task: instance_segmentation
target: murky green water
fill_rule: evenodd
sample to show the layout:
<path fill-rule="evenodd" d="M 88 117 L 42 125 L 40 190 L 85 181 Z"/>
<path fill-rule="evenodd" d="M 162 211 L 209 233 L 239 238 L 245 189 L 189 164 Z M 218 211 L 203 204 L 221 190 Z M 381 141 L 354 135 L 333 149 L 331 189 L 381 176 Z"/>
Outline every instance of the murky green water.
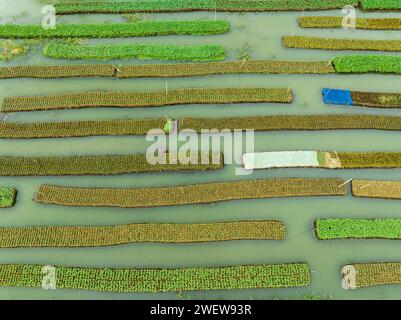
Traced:
<path fill-rule="evenodd" d="M 63 225 L 105 225 L 141 222 L 203 222 L 257 219 L 278 219 L 286 224 L 288 233 L 285 241 L 239 241 L 220 243 L 179 245 L 136 244 L 105 248 L 73 249 L 0 249 L 0 263 L 17 263 L 104 267 L 177 267 L 275 263 L 307 261 L 312 269 L 312 282 L 309 287 L 277 290 L 244 290 L 183 293 L 184 298 L 257 298 L 289 297 L 313 292 L 332 295 L 338 299 L 401 299 L 400 287 L 390 286 L 362 289 L 350 291 L 341 288 L 340 267 L 346 263 L 378 261 L 401 261 L 401 249 L 399 241 L 349 240 L 320 242 L 316 240 L 312 231 L 313 220 L 320 217 L 401 217 L 401 202 L 395 201 L 354 199 L 350 197 L 285 199 L 238 201 L 207 205 L 143 209 L 75 208 L 39 205 L 33 201 L 37 189 L 43 183 L 79 186 L 141 187 L 184 184 L 242 179 L 234 174 L 235 166 L 231 165 L 218 172 L 183 174 L 146 174 L 111 177 L 56 177 L 0 178 L 0 185 L 17 187 L 19 193 L 16 207 L 0 211 L 0 226 Z M 125 80 L 105 79 L 74 79 L 52 80 L 17 79 L 0 81 L 0 99 L 12 95 L 33 95 L 92 90 L 151 90 L 184 87 L 243 87 L 252 86 L 271 87 L 288 86 L 294 88 L 295 100 L 291 106 L 265 104 L 221 105 L 198 105 L 132 110 L 86 110 L 9 114 L 7 121 L 48 121 L 158 117 L 267 115 L 276 114 L 374 113 L 399 114 L 397 110 L 390 111 L 370 110 L 359 108 L 328 107 L 322 103 L 320 90 L 324 87 L 391 92 L 400 91 L 401 77 L 388 75 L 318 76 L 255 75 L 245 76 L 234 75 L 183 79 L 129 79 Z M 300 30 L 295 19 L 303 13 L 249 13 L 245 14 L 203 13 L 168 14 L 151 15 L 153 19 L 192 19 L 209 18 L 228 19 L 232 29 L 227 35 L 198 37 L 169 36 L 159 38 L 106 40 L 112 43 L 123 43 L 222 44 L 227 48 L 228 59 L 238 59 L 239 48 L 247 43 L 254 48 L 252 57 L 256 59 L 330 59 L 334 54 L 330 52 L 282 48 L 280 37 L 288 34 L 381 39 L 396 39 L 400 32 L 325 30 Z M 380 151 L 401 151 L 400 133 L 372 131 L 335 131 L 331 132 L 281 132 L 256 134 L 255 149 L 259 151 L 294 150 Z M 92 137 L 88 138 L 24 140 L 0 140 L 0 155 L 57 155 L 110 154 L 144 152 L 147 146 L 144 137 Z M 0 299 L 30 298 L 51 299 L 150 299 L 154 298 L 167 299 L 183 297 L 173 293 L 149 294 L 124 294 L 102 293 L 68 290 L 51 290 L 19 288 L 0 288 Z M 256 172 L 248 178 L 303 177 L 328 177 L 382 179 L 401 179 L 401 170 L 358 170 L 276 169 Z M 41 16 L 40 9 L 47 1 L 31 0 L 0 0 L 0 23 L 39 23 Z M 63 16 L 58 22 L 104 22 L 125 21 L 119 15 Z M 43 58 L 40 46 L 26 56 L 4 65 L 70 63 Z M 397 14 L 363 14 L 358 12 L 358 16 L 397 16 Z M 115 61 L 115 63 L 139 63 L 135 61 Z M 333 11 L 322 14 L 341 14 Z M 100 43 L 105 40 L 90 40 Z"/>

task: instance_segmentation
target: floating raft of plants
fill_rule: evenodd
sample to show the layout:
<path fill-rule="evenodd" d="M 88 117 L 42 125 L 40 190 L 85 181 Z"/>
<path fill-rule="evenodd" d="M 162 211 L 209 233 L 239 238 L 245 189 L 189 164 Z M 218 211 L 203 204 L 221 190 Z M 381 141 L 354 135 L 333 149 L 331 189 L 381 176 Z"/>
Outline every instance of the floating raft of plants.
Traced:
<path fill-rule="evenodd" d="M 45 56 L 58 59 L 78 59 L 101 60 L 124 59 L 141 59 L 172 60 L 195 61 L 217 61 L 225 59 L 225 52 L 223 47 L 219 45 L 178 46 L 176 45 L 149 44 L 130 44 L 96 45 L 63 44 L 55 42 L 51 42 L 44 47 L 43 52 Z"/>
<path fill-rule="evenodd" d="M 151 64 L 116 66 L 108 64 L 86 65 L 33 66 L 14 66 L 0 67 L 0 78 L 54 78 L 77 77 L 107 77 L 130 78 L 153 77 L 182 77 L 201 76 L 219 74 L 325 74 L 336 73 L 331 61 L 290 61 L 268 60 L 249 60 L 247 61 L 234 61 L 189 63 L 167 64 Z"/>
<path fill-rule="evenodd" d="M 216 119 L 205 119 L 199 118 L 181 119 L 181 129 L 186 129 L 190 128 L 199 131 L 202 129 L 216 129 L 217 126 L 220 130 L 227 129 L 252 129 L 251 124 L 255 122 L 254 131 L 263 131 L 306 130 L 312 131 L 321 130 L 367 129 L 395 131 L 401 131 L 401 117 L 397 116 L 371 115 L 284 115 L 280 116 L 264 116 L 229 118 L 222 118 L 218 125 L 212 126 L 217 123 Z M 62 122 L 36 122 L 32 123 L 12 122 L 4 121 L 0 123 L 0 138 L 15 139 L 40 138 L 61 138 L 72 137 L 132 135 L 145 135 L 155 128 L 162 129 L 167 133 L 165 127 L 171 120 L 160 118 L 153 119 L 111 120 L 78 121 Z"/>
<path fill-rule="evenodd" d="M 380 40 L 358 39 L 345 39 L 325 38 L 315 37 L 293 36 L 283 36 L 283 42 L 284 46 L 291 48 L 314 49 L 337 50 L 354 50 L 377 51 L 384 51 L 397 52 L 401 51 L 401 40 Z"/>
<path fill-rule="evenodd" d="M 401 284 L 401 263 L 395 262 L 376 262 L 374 263 L 355 263 L 347 265 L 342 268 L 343 282 L 346 288 L 353 289 L 371 286 L 382 285 L 390 285 Z"/>
<path fill-rule="evenodd" d="M 401 239 L 401 219 L 364 219 L 342 218 L 338 218 L 336 219 L 317 219 L 315 222 L 315 229 L 317 238 L 321 240 L 344 239 Z"/>
<path fill-rule="evenodd" d="M 228 32 L 229 28 L 228 22 L 223 20 L 203 20 L 187 21 L 141 21 L 132 23 L 106 24 L 57 24 L 55 29 L 45 29 L 40 25 L 20 25 L 10 24 L 0 25 L 0 38 L 9 38 L 13 39 L 20 38 L 26 39 L 31 38 L 70 38 L 74 37 L 89 38 L 111 38 L 134 37 L 151 36 L 174 35 L 207 35 L 222 34 Z"/>
<path fill-rule="evenodd" d="M 97 13 L 125 13 L 148 12 L 173 12 L 196 11 L 231 11 L 235 12 L 248 11 L 252 12 L 263 11 L 291 11 L 336 9 L 340 9 L 347 5 L 358 6 L 358 0 L 327 0 L 323 1 L 315 0 L 260 0 L 256 1 L 252 0 L 243 0 L 239 1 L 227 0 L 144 0 L 140 1 L 131 1 L 121 2 L 115 1 L 87 3 L 78 2 L 56 3 L 55 6 L 57 14 Z"/>
<path fill-rule="evenodd" d="M 116 73 L 116 67 L 113 65 L 102 64 L 90 65 L 84 64 L 86 65 L 77 65 L 33 66 L 12 66 L 0 67 L 0 78 L 6 79 L 9 78 L 57 78 L 80 77 L 114 77 Z"/>
<path fill-rule="evenodd" d="M 361 6 L 363 10 L 401 10 L 401 4 L 399 0 L 360 0 Z"/>
<path fill-rule="evenodd" d="M 336 169 L 351 169 L 374 168 L 401 168 L 401 152 L 334 152 L 312 151 L 280 151 L 278 152 L 247 153 L 243 155 L 243 160 L 245 169 L 258 169 L 281 168 L 302 167 Z"/>
<path fill-rule="evenodd" d="M 384 73 L 401 74 L 401 56 L 371 55 L 353 55 L 347 56 L 334 57 L 332 60 L 333 65 L 335 69 L 336 73 Z"/>
<path fill-rule="evenodd" d="M 170 269 L 120 269 L 98 268 L 64 267 L 59 266 L 55 267 L 56 283 L 57 288 L 114 292 L 154 292 L 212 290 L 222 290 L 256 288 L 280 288 L 306 286 L 310 284 L 310 273 L 309 266 L 305 263 L 292 263 L 288 264 L 258 265 L 192 268 Z M 0 265 L 0 286 L 15 287 L 41 287 L 43 278 L 42 265 Z"/>
<path fill-rule="evenodd" d="M 322 94 L 323 92 L 323 98 L 325 103 L 330 104 L 342 105 L 355 106 L 376 107 L 381 108 L 401 108 L 401 94 L 397 93 L 389 93 L 367 92 L 356 91 L 324 88 Z"/>
<path fill-rule="evenodd" d="M 353 196 L 358 197 L 372 198 L 389 199 L 401 199 L 401 181 L 390 181 L 368 180 L 361 180 L 357 179 L 351 181 L 352 192 Z"/>
<path fill-rule="evenodd" d="M 218 104 L 241 103 L 292 103 L 292 92 L 290 88 L 185 88 L 183 89 L 178 89 L 144 92 L 105 92 L 101 91 L 89 92 L 58 94 L 46 96 L 16 97 L 11 97 L 5 98 L 2 107 L 2 112 L 32 111 L 45 110 L 72 109 L 92 107 L 157 107 L 171 105 L 194 104 Z"/>
<path fill-rule="evenodd" d="M 89 188 L 67 187 L 48 185 L 42 185 L 36 195 L 36 201 L 43 203 L 71 206 L 103 206 L 133 208 L 212 203 L 231 200 L 286 197 L 321 196 L 344 196 L 346 192 L 343 179 L 315 179 L 289 178 L 283 179 L 249 180 L 233 182 L 222 182 L 164 187 L 144 188 Z"/>
<path fill-rule="evenodd" d="M 104 156 L 60 156 L 38 157 L 28 157 L 0 156 L 0 176 L 49 176 L 72 175 L 109 175 L 150 172 L 175 171 L 199 171 L 213 169 L 221 169 L 224 165 L 224 161 L 222 155 L 213 153 L 208 153 L 200 152 L 200 153 L 189 155 L 189 157 L 197 157 L 199 161 L 198 164 L 184 164 L 177 161 L 178 154 L 166 154 L 166 164 L 150 164 L 147 160 L 145 154 L 118 155 Z"/>
<path fill-rule="evenodd" d="M 12 188 L 6 188 L 2 187 L 1 189 L 0 187 L 0 208 L 8 208 L 14 206 L 17 192 L 16 189 Z"/>
<path fill-rule="evenodd" d="M 238 240 L 283 240 L 285 236 L 285 227 L 283 223 L 276 221 L 241 221 L 237 222 L 224 222 L 201 224 L 164 224 L 146 223 L 110 226 L 89 227 L 61 226 L 37 227 L 6 227 L 0 228 L 0 248 L 31 247 L 88 247 L 109 246 L 130 243 L 152 242 L 165 243 L 187 243 L 221 241 Z"/>
<path fill-rule="evenodd" d="M 274 116 L 257 116 L 237 117 L 215 118 L 181 118 L 179 124 L 180 129 L 191 129 L 199 132 L 203 129 L 216 129 L 220 130 L 227 129 L 233 130 L 238 128 L 243 130 L 250 129 L 257 131 L 299 130 L 330 130 L 353 129 L 365 129 L 388 130 L 393 130 L 397 131 L 401 130 L 401 117 L 394 116 L 372 115 L 276 115 Z"/>
<path fill-rule="evenodd" d="M 355 18 L 355 26 L 357 29 L 378 30 L 401 30 L 401 19 L 397 18 Z M 305 28 L 343 28 L 343 21 L 344 17 L 330 16 L 301 16 L 298 21 L 300 27 Z"/>
<path fill-rule="evenodd" d="M 0 138 L 14 139 L 41 138 L 58 138 L 75 137 L 98 136 L 109 135 L 113 136 L 118 135 L 145 135 L 151 130 L 158 128 L 163 129 L 169 120 L 163 119 L 134 119 L 130 120 L 109 120 L 57 122 L 31 123 L 21 123 L 4 121 L 0 122 Z"/>

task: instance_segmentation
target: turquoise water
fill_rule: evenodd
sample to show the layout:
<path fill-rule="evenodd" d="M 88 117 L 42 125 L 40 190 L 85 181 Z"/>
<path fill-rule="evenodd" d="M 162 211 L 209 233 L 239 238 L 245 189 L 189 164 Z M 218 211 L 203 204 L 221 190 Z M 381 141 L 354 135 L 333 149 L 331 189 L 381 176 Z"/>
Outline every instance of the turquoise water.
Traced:
<path fill-rule="evenodd" d="M 311 285 L 304 288 L 239 290 L 227 291 L 143 294 L 123 294 L 65 290 L 49 290 L 26 288 L 0 288 L 0 299 L 180 299 L 219 298 L 270 299 L 276 297 L 291 297 L 315 292 L 324 295 L 329 294 L 338 299 L 400 299 L 401 293 L 398 286 L 387 286 L 353 290 L 342 290 L 340 268 L 345 264 L 356 262 L 385 261 L 401 261 L 401 249 L 398 241 L 363 240 L 317 241 L 312 230 L 314 219 L 328 217 L 401 217 L 401 202 L 395 201 L 355 199 L 350 197 L 280 199 L 266 199 L 180 207 L 136 209 L 92 208 L 74 208 L 40 205 L 33 201 L 37 188 L 44 183 L 77 186 L 139 187 L 173 185 L 258 178 L 295 177 L 330 177 L 376 179 L 401 179 L 401 169 L 387 170 L 345 170 L 293 169 L 260 170 L 247 177 L 235 176 L 235 165 L 229 165 L 220 171 L 201 173 L 184 173 L 142 174 L 111 177 L 46 177 L 0 178 L 0 185 L 16 187 L 19 191 L 16 207 L 0 211 L 0 226 L 63 225 L 106 225 L 142 222 L 179 222 L 186 223 L 257 219 L 276 219 L 284 222 L 288 228 L 285 241 L 238 241 L 218 243 L 175 245 L 157 244 L 132 244 L 106 248 L 76 248 L 0 249 L 0 264 L 17 263 L 101 267 L 179 267 L 274 263 L 307 261 L 313 273 Z M 400 92 L 401 77 L 390 75 L 303 75 L 233 75 L 178 79 L 74 79 L 46 80 L 24 79 L 0 80 L 0 99 L 13 95 L 36 95 L 67 92 L 97 90 L 153 90 L 186 87 L 291 87 L 295 95 L 294 103 L 290 105 L 260 104 L 222 105 L 195 105 L 133 110 L 120 109 L 84 110 L 9 114 L 6 121 L 56 121 L 69 120 L 143 118 L 149 117 L 214 116 L 349 113 L 398 115 L 400 111 L 326 106 L 322 102 L 320 91 L 324 87 L 371 91 Z M 231 31 L 227 35 L 190 37 L 174 36 L 129 39 L 91 40 L 87 43 L 125 43 L 222 44 L 227 50 L 227 59 L 237 59 L 241 48 L 246 45 L 253 47 L 252 59 L 330 59 L 334 55 L 349 53 L 312 50 L 288 49 L 281 46 L 281 37 L 288 34 L 379 39 L 398 39 L 399 31 L 300 30 L 295 21 L 303 12 L 284 13 L 198 13 L 143 15 L 147 19 L 227 19 L 231 25 Z M 304 150 L 368 151 L 401 151 L 400 132 L 356 131 L 256 133 L 255 140 L 255 151 Z M 51 155 L 118 154 L 144 152 L 148 144 L 143 137 L 91 137 L 66 139 L 0 140 L 0 155 Z M 47 1 L 0 0 L 0 23 L 39 23 L 41 18 L 40 9 Z M 72 62 L 44 58 L 38 45 L 27 55 L 2 65 L 43 64 L 64 64 Z M 84 23 L 95 22 L 123 22 L 121 15 L 78 15 L 59 18 L 58 22 Z M 400 16 L 399 14 L 377 13 L 364 14 L 357 11 L 358 16 Z M 341 14 L 340 10 L 313 14 Z M 111 61 L 115 63 L 144 63 L 136 61 Z"/>

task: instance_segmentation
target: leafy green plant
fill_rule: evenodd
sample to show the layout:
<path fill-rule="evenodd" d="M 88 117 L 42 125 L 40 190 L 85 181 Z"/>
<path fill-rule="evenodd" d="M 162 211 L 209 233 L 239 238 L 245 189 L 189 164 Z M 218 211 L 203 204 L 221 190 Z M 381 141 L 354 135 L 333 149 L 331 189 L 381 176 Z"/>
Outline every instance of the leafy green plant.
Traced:
<path fill-rule="evenodd" d="M 16 194 L 16 189 L 10 188 L 0 188 L 0 208 L 6 208 L 14 206 L 15 202 Z"/>
<path fill-rule="evenodd" d="M 107 45 L 72 45 L 56 43 L 52 42 L 45 46 L 44 51 L 44 55 L 51 58 L 62 59 L 91 59 L 100 60 L 123 59 L 134 59 L 132 58 L 143 59 L 172 60 L 205 61 L 216 61 L 225 59 L 225 53 L 224 48 L 218 45 L 183 46 L 147 44 L 129 44 Z"/>
<path fill-rule="evenodd" d="M 337 57 L 333 58 L 333 64 L 335 69 L 337 73 L 393 73 L 397 74 L 401 73 L 401 56 L 393 56 L 361 55 L 356 55 L 354 56 L 345 56 Z"/>

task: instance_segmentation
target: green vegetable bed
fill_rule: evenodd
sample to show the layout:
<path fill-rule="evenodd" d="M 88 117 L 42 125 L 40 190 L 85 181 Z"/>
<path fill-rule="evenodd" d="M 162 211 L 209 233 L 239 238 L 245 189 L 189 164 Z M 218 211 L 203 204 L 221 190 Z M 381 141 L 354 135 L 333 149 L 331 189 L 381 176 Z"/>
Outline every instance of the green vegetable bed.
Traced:
<path fill-rule="evenodd" d="M 71 289 L 116 292 L 155 292 L 178 291 L 242 289 L 249 288 L 282 288 L 298 286 L 307 286 L 310 282 L 310 271 L 307 263 L 291 263 L 293 264 L 259 265 L 216 267 L 172 269 L 123 269 L 64 267 L 55 267 L 55 287 L 59 289 Z M 15 287 L 41 287 L 44 277 L 43 266 L 37 265 L 0 265 L 0 286 Z"/>
<path fill-rule="evenodd" d="M 64 44 L 54 42 L 47 44 L 44 48 L 44 55 L 51 58 L 60 59 L 80 59 L 101 60 L 124 59 L 146 59 L 196 61 L 217 61 L 225 59 L 225 52 L 223 47 L 218 45 L 181 46 L 171 45 L 143 44 L 125 44 L 103 45 L 82 45 Z"/>
<path fill-rule="evenodd" d="M 16 189 L 10 188 L 0 188 L 0 208 L 6 208 L 14 206 L 16 197 L 16 193 L 17 193 Z"/>
<path fill-rule="evenodd" d="M 207 35 L 222 34 L 228 32 L 229 28 L 228 22 L 223 20 L 217 20 L 203 21 L 141 21 L 132 23 L 108 24 L 57 24 L 55 29 L 45 29 L 40 25 L 18 25 L 10 24 L 0 25 L 0 38 L 70 38 L 74 37 L 89 38 L 111 38 L 134 37 L 151 36 L 174 35 Z"/>
<path fill-rule="evenodd" d="M 401 239 L 401 219 L 361 219 L 340 218 L 336 219 L 317 219 L 315 222 L 316 237 L 321 240 L 342 239 Z"/>
<path fill-rule="evenodd" d="M 352 55 L 350 56 L 345 56 L 337 57 L 333 58 L 333 64 L 336 72 L 339 73 L 390 73 L 401 74 L 401 56 L 389 56 L 367 55 Z"/>

